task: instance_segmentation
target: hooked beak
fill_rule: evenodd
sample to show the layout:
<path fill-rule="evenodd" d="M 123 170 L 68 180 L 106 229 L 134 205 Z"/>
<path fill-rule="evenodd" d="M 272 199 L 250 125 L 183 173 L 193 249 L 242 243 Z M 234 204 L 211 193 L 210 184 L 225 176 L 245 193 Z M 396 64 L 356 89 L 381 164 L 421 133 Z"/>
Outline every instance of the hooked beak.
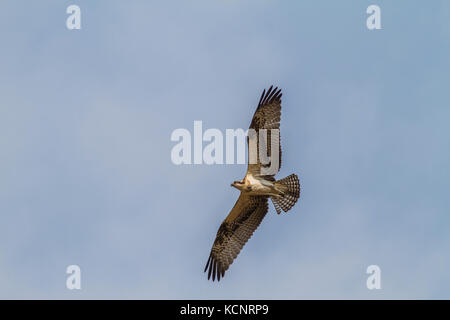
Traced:
<path fill-rule="evenodd" d="M 236 188 L 239 189 L 240 183 L 239 181 L 234 181 L 231 185 L 231 186 Z"/>

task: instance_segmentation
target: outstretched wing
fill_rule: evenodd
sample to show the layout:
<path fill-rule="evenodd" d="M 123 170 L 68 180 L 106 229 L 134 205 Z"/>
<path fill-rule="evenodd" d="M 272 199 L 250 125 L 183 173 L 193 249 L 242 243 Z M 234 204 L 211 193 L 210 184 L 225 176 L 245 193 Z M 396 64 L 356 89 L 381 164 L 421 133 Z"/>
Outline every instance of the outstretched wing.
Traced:
<path fill-rule="evenodd" d="M 278 172 L 281 167 L 281 146 L 279 133 L 281 116 L 281 95 L 282 97 L 281 89 L 271 86 L 268 91 L 264 90 L 261 96 L 260 101 L 252 119 L 249 129 L 253 129 L 256 134 L 256 150 L 251 150 L 251 145 L 248 138 L 249 161 L 251 152 L 256 153 L 254 155 L 255 163 L 249 163 L 247 171 L 255 175 L 260 175 L 262 167 L 270 168 L 271 163 L 263 163 L 260 158 L 260 150 L 261 144 L 259 140 L 259 133 L 261 129 L 267 129 L 267 138 L 266 143 L 267 147 L 267 155 L 270 159 L 272 155 L 271 145 L 272 133 L 271 129 L 277 129 L 279 134 L 273 136 L 278 138 L 274 140 L 279 146 L 278 168 L 276 168 L 276 172 L 273 172 L 272 176 Z"/>
<path fill-rule="evenodd" d="M 237 256 L 245 244 L 262 221 L 268 210 L 268 198 L 265 196 L 251 196 L 241 193 L 235 205 L 227 217 L 222 223 L 218 230 L 211 252 L 204 271 L 208 271 L 208 279 L 212 276 L 213 282 L 217 276 L 218 282 L 224 276 L 225 272 L 229 267 Z"/>

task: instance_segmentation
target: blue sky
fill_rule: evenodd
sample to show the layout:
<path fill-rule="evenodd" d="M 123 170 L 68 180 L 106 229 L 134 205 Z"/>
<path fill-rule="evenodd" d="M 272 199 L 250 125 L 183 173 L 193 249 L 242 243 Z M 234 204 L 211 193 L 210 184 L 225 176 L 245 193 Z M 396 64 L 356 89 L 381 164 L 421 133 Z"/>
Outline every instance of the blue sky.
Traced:
<path fill-rule="evenodd" d="M 450 132 L 448 125 L 450 114 L 450 3 L 446 1 L 181 1 L 9 1 L 2 1 L 0 8 L 0 298 L 139 298 L 236 298 L 295 299 L 308 298 L 371 299 L 450 298 L 449 178 Z M 203 269 L 218 227 L 239 195 L 229 184 L 245 175 L 246 165 L 174 166 L 170 159 L 172 130 L 180 127 L 192 130 L 194 120 L 202 120 L 204 128 L 247 128 L 263 88 L 276 84 L 284 90 L 281 132 L 284 153 L 280 178 L 295 172 L 303 183 L 301 201 L 287 214 L 277 216 L 271 204 L 270 212 L 220 283 L 207 282 Z M 83 29 L 70 31 L 65 27 L 66 9 L 71 3 L 81 6 Z M 81 266 L 82 290 L 66 290 L 66 266 L 73 264 Z M 380 5 L 382 30 L 369 31 L 366 27 L 366 9 L 371 3 Z M 367 290 L 365 269 L 372 264 L 380 265 L 382 290 Z"/>

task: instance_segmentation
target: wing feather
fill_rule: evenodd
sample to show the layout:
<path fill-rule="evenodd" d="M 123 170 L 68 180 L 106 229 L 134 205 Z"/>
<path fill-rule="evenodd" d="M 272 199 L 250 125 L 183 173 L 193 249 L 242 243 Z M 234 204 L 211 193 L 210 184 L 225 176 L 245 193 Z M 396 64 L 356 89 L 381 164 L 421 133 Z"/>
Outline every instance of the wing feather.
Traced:
<path fill-rule="evenodd" d="M 268 198 L 265 196 L 249 196 L 242 192 L 235 205 L 227 217 L 220 226 L 213 245 L 204 272 L 208 271 L 208 279 L 212 278 L 213 282 L 217 278 L 218 282 L 224 276 L 225 272 L 229 267 L 237 256 L 243 247 L 253 234 L 265 216 L 268 210 Z"/>
<path fill-rule="evenodd" d="M 255 129 L 257 140 L 256 160 L 257 160 L 255 164 L 248 164 L 248 172 L 250 172 L 254 175 L 260 175 L 262 167 L 270 167 L 271 164 L 261 164 L 260 157 L 259 129 L 267 129 L 267 154 L 270 158 L 272 154 L 271 149 L 271 133 L 270 129 L 280 129 L 281 111 L 281 99 L 282 95 L 281 90 L 276 87 L 271 86 L 267 91 L 264 89 L 260 99 L 260 101 L 252 119 L 249 129 Z M 281 167 L 281 157 L 282 153 L 281 148 L 281 142 L 278 136 L 279 154 L 279 165 L 277 173 Z M 250 145 L 248 145 L 249 153 L 250 155 Z"/>

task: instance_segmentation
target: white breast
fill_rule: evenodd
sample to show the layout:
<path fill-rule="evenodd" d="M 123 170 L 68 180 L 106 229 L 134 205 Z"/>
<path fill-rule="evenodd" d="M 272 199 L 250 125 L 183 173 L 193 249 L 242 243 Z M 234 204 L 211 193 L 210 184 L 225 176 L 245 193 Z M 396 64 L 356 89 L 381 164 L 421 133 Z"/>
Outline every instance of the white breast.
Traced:
<path fill-rule="evenodd" d="M 273 185 L 272 182 L 261 179 L 256 178 L 250 174 L 247 174 L 245 180 L 246 178 L 246 184 L 252 187 L 252 190 L 259 193 L 264 194 L 271 191 Z"/>
<path fill-rule="evenodd" d="M 255 178 L 253 175 L 249 174 L 247 174 L 245 178 L 247 184 L 252 185 L 250 186 L 254 186 L 261 185 L 261 184 L 260 180 Z"/>

